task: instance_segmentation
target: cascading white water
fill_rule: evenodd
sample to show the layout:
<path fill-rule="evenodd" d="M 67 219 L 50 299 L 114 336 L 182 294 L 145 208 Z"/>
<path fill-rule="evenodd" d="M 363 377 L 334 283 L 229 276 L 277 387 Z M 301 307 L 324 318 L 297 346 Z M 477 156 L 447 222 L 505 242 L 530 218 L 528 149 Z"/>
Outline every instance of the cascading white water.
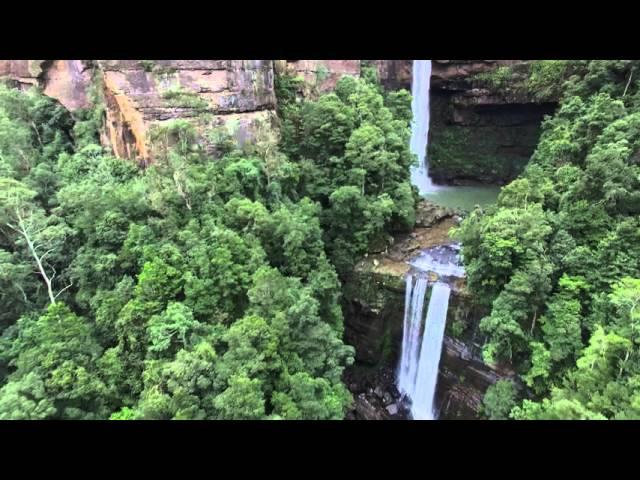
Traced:
<path fill-rule="evenodd" d="M 442 344 L 445 328 L 450 292 L 450 287 L 444 283 L 434 283 L 431 294 L 419 358 L 414 392 L 412 396 L 412 415 L 415 420 L 431 420 L 437 418 L 433 403 L 435 396 Z"/>
<path fill-rule="evenodd" d="M 411 132 L 410 148 L 412 153 L 416 154 L 418 158 L 418 167 L 412 167 L 411 174 L 412 183 L 418 187 L 421 195 L 436 189 L 428 174 L 428 163 L 426 155 L 430 117 L 430 109 L 429 102 L 430 94 L 431 60 L 413 60 L 412 83 L 412 108 L 413 120 Z"/>
<path fill-rule="evenodd" d="M 398 377 L 398 385 L 400 390 L 412 398 L 415 391 L 417 370 L 419 358 L 418 355 L 422 337 L 421 326 L 423 317 L 424 299 L 427 287 L 427 279 L 419 277 L 414 279 L 413 275 L 408 275 L 406 281 L 405 307 L 403 333 L 402 357 Z"/>
<path fill-rule="evenodd" d="M 441 246 L 422 252 L 410 264 L 418 273 L 408 273 L 406 280 L 406 286 L 403 339 L 401 359 L 398 371 L 398 389 L 411 400 L 411 413 L 413 418 L 418 420 L 438 418 L 434 408 L 434 400 L 451 288 L 445 283 L 447 278 L 464 276 L 464 268 L 460 265 L 456 246 Z M 431 60 L 413 60 L 412 105 L 413 121 L 410 147 L 412 152 L 418 156 L 418 166 L 411 169 L 412 183 L 417 186 L 422 195 L 443 189 L 434 185 L 428 174 L 428 160 L 426 156 L 430 116 L 429 105 L 431 66 Z M 425 321 L 424 300 L 428 287 L 427 272 L 438 275 L 439 280 L 433 285 Z"/>
<path fill-rule="evenodd" d="M 441 245 L 424 250 L 410 261 L 411 269 L 406 278 L 406 284 L 403 339 L 400 363 L 397 374 L 398 388 L 410 400 L 412 418 L 418 420 L 429 420 L 437 418 L 434 402 L 436 391 L 439 367 L 451 288 L 449 284 L 455 279 L 463 277 L 465 273 L 460 261 L 460 245 Z M 425 313 L 425 296 L 431 287 L 428 305 Z M 438 278 L 434 284 L 427 279 L 434 275 Z"/>
<path fill-rule="evenodd" d="M 427 278 L 408 274 L 406 281 L 406 287 L 403 340 L 401 361 L 398 376 L 398 384 L 400 391 L 408 396 L 411 400 L 411 412 L 414 419 L 419 420 L 436 418 L 433 404 L 437 382 L 438 370 L 445 327 L 450 292 L 450 288 L 447 284 L 438 282 L 433 285 L 426 317 L 424 323 L 424 299 L 428 284 Z"/>

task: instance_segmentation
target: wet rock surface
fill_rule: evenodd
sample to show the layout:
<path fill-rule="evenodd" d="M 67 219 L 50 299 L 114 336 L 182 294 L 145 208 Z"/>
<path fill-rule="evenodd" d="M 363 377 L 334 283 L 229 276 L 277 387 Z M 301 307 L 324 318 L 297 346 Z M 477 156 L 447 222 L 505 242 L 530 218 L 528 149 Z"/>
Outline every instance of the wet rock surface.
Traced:
<path fill-rule="evenodd" d="M 445 336 L 443 343 L 443 351 L 440 363 L 440 369 L 436 394 L 436 404 L 440 412 L 440 420 L 455 419 L 473 420 L 478 419 L 484 394 L 489 386 L 502 379 L 513 378 L 515 373 L 506 369 L 499 369 L 488 366 L 481 359 L 479 345 L 469 344 L 453 338 Z"/>
<path fill-rule="evenodd" d="M 432 227 L 445 219 L 454 217 L 458 212 L 452 209 L 434 204 L 426 201 L 421 201 L 416 208 L 416 228 L 427 228 Z"/>
<path fill-rule="evenodd" d="M 476 185 L 480 183 L 504 184 L 517 176 L 525 166 L 536 146 L 544 116 L 554 112 L 558 99 L 550 98 L 541 99 L 527 86 L 531 61 L 517 60 L 433 60 L 430 95 L 431 105 L 431 121 L 429 133 L 428 156 L 430 160 L 430 174 L 435 183 L 462 185 Z"/>
<path fill-rule="evenodd" d="M 402 324 L 404 308 L 405 274 L 410 270 L 409 260 L 417 255 L 420 250 L 436 246 L 454 243 L 448 234 L 450 229 L 457 224 L 453 211 L 436 206 L 422 201 L 419 208 L 421 219 L 419 224 L 425 227 L 417 227 L 410 233 L 397 235 L 392 245 L 388 246 L 383 253 L 369 254 L 358 263 L 344 285 L 343 311 L 347 320 L 345 324 L 345 339 L 347 343 L 356 346 L 356 360 L 369 365 L 375 365 L 396 355 L 402 340 Z"/>

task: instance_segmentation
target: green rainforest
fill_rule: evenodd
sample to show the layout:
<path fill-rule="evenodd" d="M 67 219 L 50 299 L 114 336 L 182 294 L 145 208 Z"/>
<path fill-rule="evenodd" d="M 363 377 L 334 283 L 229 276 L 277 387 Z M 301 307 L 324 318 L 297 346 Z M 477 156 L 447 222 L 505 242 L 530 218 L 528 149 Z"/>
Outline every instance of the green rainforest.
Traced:
<path fill-rule="evenodd" d="M 409 89 L 384 86 L 375 67 L 363 60 L 359 76 L 342 75 L 330 89 L 309 89 L 309 80 L 293 73 L 277 73 L 273 82 L 277 108 L 269 122 L 257 122 L 252 140 L 238 143 L 233 128 L 208 122 L 199 97 L 173 89 L 164 98 L 175 108 L 191 108 L 201 122 L 179 117 L 152 125 L 147 132 L 151 163 L 118 158 L 102 139 L 109 103 L 97 71 L 90 89 L 91 107 L 70 111 L 39 89 L 0 84 L 0 419 L 155 420 L 342 420 L 357 401 L 344 375 L 357 365 L 357 348 L 344 339 L 348 318 L 343 289 L 356 265 L 370 254 L 390 248 L 399 236 L 412 234 L 422 198 L 410 175 L 418 161 L 411 149 L 412 95 Z M 478 419 L 640 419 L 640 61 L 535 61 L 516 83 L 505 66 L 474 80 L 495 90 L 526 91 L 538 99 L 554 98 L 557 105 L 540 123 L 529 158 L 503 185 L 496 201 L 455 211 L 459 219 L 450 236 L 460 244 L 466 277 L 464 291 L 481 314 L 475 334 L 486 367 L 513 372 L 485 389 Z M 474 158 L 473 134 L 465 146 L 465 176 L 476 170 L 500 177 L 500 164 L 486 152 Z M 434 164 L 457 154 L 443 142 L 429 147 Z M 321 84 L 329 73 L 318 70 L 316 82 Z"/>

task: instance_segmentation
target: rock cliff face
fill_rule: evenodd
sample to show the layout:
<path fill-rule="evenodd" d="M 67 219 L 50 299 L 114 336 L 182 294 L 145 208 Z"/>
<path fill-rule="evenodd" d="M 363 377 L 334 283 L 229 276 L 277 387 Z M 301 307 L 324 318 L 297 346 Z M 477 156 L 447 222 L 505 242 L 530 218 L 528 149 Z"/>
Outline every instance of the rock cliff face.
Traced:
<path fill-rule="evenodd" d="M 540 125 L 545 115 L 553 113 L 557 99 L 542 99 L 526 86 L 531 62 L 516 60 L 433 60 L 432 65 L 431 92 L 431 121 L 429 137 L 428 154 L 431 175 L 436 182 L 459 184 L 477 183 L 505 183 L 516 177 L 523 169 L 534 150 L 539 137 Z"/>
<path fill-rule="evenodd" d="M 239 142 L 246 140 L 257 121 L 267 121 L 275 112 L 274 72 L 272 60 L 252 60 L 59 60 L 5 60 L 0 62 L 0 77 L 11 80 L 21 88 L 40 86 L 46 94 L 54 98 L 71 111 L 91 106 L 88 90 L 94 81 L 106 105 L 105 129 L 102 140 L 119 157 L 146 161 L 150 159 L 149 132 L 153 125 L 176 119 L 187 119 L 200 128 L 209 126 L 232 125 Z"/>
<path fill-rule="evenodd" d="M 107 106 L 102 142 L 113 149 L 117 156 L 147 162 L 153 160 L 149 142 L 149 132 L 154 125 L 177 119 L 187 119 L 201 130 L 208 127 L 226 125 L 241 143 L 250 138 L 258 122 L 269 122 L 275 114 L 276 104 L 274 74 L 285 71 L 304 78 L 304 94 L 310 96 L 332 90 L 343 75 L 361 75 L 362 60 L 0 60 L 0 78 L 9 79 L 22 88 L 37 85 L 71 111 L 91 106 L 91 88 L 95 86 Z M 515 88 L 526 74 L 527 62 L 515 60 L 434 60 L 432 66 L 431 95 L 431 121 L 429 151 L 431 174 L 436 181 L 451 183 L 487 182 L 502 183 L 517 175 L 530 156 L 537 141 L 539 125 L 544 115 L 553 111 L 554 101 L 540 102 L 524 89 Z M 387 89 L 411 88 L 412 60 L 375 60 L 368 62 L 377 69 L 380 80 Z M 510 77 L 499 76 L 500 84 L 479 77 L 505 72 L 509 69 Z"/>
<path fill-rule="evenodd" d="M 368 256 L 357 265 L 344 287 L 345 341 L 356 348 L 356 364 L 346 372 L 346 381 L 356 399 L 352 418 L 383 419 L 407 418 L 394 385 L 394 373 L 401 351 L 405 293 L 404 277 L 409 268 L 407 261 L 424 248 L 453 243 L 447 233 L 458 222 L 454 212 L 422 202 L 419 209 L 417 225 L 413 233 L 396 236 L 394 245 L 386 252 Z M 476 419 L 486 388 L 501 378 L 512 377 L 511 371 L 493 369 L 482 362 L 479 353 L 478 322 L 486 313 L 476 306 L 466 294 L 462 281 L 454 287 L 448 310 L 446 331 L 441 360 L 436 401 L 442 419 Z M 392 414 L 386 408 L 391 407 Z"/>
<path fill-rule="evenodd" d="M 118 156 L 127 157 L 138 156 L 144 158 L 149 157 L 148 132 L 154 125 L 177 119 L 187 119 L 200 128 L 235 123 L 236 129 L 235 135 L 241 143 L 248 137 L 250 129 L 256 121 L 267 120 L 274 111 L 276 102 L 273 84 L 273 66 L 271 61 L 251 60 L 169 60 L 145 61 L 114 60 L 98 62 L 104 85 L 104 91 L 107 104 L 107 128 L 111 143 Z"/>
<path fill-rule="evenodd" d="M 344 75 L 359 76 L 361 67 L 361 60 L 283 60 L 285 61 L 278 61 L 278 71 L 287 71 L 295 76 L 299 76 L 304 79 L 305 93 L 307 96 L 329 91 L 333 90 L 338 80 Z"/>
<path fill-rule="evenodd" d="M 107 108 L 102 142 L 113 150 L 117 157 L 135 159 L 144 163 L 153 160 L 148 135 L 153 126 L 177 119 L 186 119 L 200 129 L 225 125 L 232 131 L 241 144 L 251 137 L 258 122 L 270 122 L 275 114 L 276 104 L 274 77 L 276 71 L 287 71 L 304 78 L 304 93 L 310 96 L 332 90 L 343 75 L 360 75 L 361 60 L 0 60 L 0 78 L 11 81 L 21 89 L 39 85 L 44 93 L 54 98 L 71 111 L 91 106 L 90 88 L 95 85 Z"/>
<path fill-rule="evenodd" d="M 87 93 L 92 77 L 92 62 L 80 60 L 0 60 L 0 78 L 8 79 L 20 88 L 24 89 L 34 86 L 41 86 L 45 94 L 56 99 L 70 111 L 90 106 Z"/>
<path fill-rule="evenodd" d="M 413 60 L 375 60 L 374 64 L 377 70 L 379 79 L 386 89 L 393 90 L 401 89 L 402 88 L 411 91 Z"/>
<path fill-rule="evenodd" d="M 557 102 L 556 98 L 541 98 L 536 92 L 525 87 L 531 61 L 518 60 L 433 60 L 430 91 L 431 109 L 428 151 L 431 175 L 436 182 L 454 184 L 493 183 L 501 184 L 510 181 L 521 172 L 534 150 L 539 137 L 539 127 L 545 115 L 553 113 Z M 412 73 L 412 60 L 375 60 L 375 64 L 381 81 L 387 89 L 404 88 L 411 91 Z"/>

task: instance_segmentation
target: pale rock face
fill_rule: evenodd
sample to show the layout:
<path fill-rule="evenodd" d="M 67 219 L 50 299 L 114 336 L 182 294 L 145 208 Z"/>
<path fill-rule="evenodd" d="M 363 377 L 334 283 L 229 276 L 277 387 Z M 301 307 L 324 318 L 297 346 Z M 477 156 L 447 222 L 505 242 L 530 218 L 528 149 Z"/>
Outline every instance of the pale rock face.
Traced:
<path fill-rule="evenodd" d="M 248 138 L 256 121 L 268 121 L 268 112 L 274 112 L 276 103 L 272 62 L 257 60 L 163 60 L 153 61 L 107 60 L 98 62 L 103 75 L 106 96 L 108 104 L 107 127 L 109 142 L 119 157 L 149 159 L 148 130 L 153 125 L 176 119 L 190 119 L 198 129 L 226 124 L 231 120 L 237 125 L 236 136 L 241 143 Z M 181 92 L 177 97 L 174 92 Z"/>
<path fill-rule="evenodd" d="M 306 90 L 305 94 L 310 95 L 315 90 L 320 93 L 335 89 L 336 84 L 344 75 L 359 76 L 361 64 L 360 60 L 286 60 L 286 67 L 291 74 L 304 77 Z"/>
<path fill-rule="evenodd" d="M 106 118 L 101 140 L 104 145 L 111 148 L 116 156 L 146 163 L 153 161 L 149 140 L 149 130 L 156 124 L 162 124 L 175 119 L 188 119 L 199 131 L 209 127 L 226 125 L 233 130 L 238 141 L 242 143 L 251 138 L 258 122 L 270 122 L 275 114 L 276 100 L 274 85 L 274 66 L 281 71 L 289 71 L 305 78 L 305 93 L 315 94 L 331 90 L 343 75 L 360 75 L 360 60 L 92 60 L 0 60 L 0 78 L 12 80 L 20 89 L 38 85 L 45 94 L 57 100 L 71 112 L 91 106 L 88 93 L 93 81 L 99 81 L 106 104 Z"/>
<path fill-rule="evenodd" d="M 44 87 L 44 94 L 57 99 L 66 108 L 71 111 L 74 111 L 81 108 L 88 108 L 90 104 L 87 93 L 91 84 L 92 76 L 91 67 L 87 65 L 80 60 L 53 60 L 41 74 Z"/>
<path fill-rule="evenodd" d="M 0 60 L 0 78 L 3 78 L 11 80 L 17 83 L 20 88 L 27 88 L 38 83 L 37 78 L 41 71 L 40 66 L 44 61 L 42 60 Z"/>
<path fill-rule="evenodd" d="M 45 94 L 57 100 L 70 111 L 91 106 L 87 92 L 93 79 L 101 80 L 106 106 L 105 128 L 100 137 L 104 145 L 112 148 L 116 156 L 146 162 L 151 161 L 148 134 L 153 124 L 159 124 L 176 119 L 188 119 L 199 129 L 233 123 L 236 137 L 241 143 L 249 139 L 257 122 L 270 120 L 275 113 L 276 101 L 274 86 L 273 60 L 99 60 L 95 61 L 75 60 L 1 60 L 0 65 L 0 78 L 10 79 L 21 88 L 40 86 Z"/>
<path fill-rule="evenodd" d="M 431 85 L 433 89 L 455 91 L 468 89 L 470 84 L 470 78 L 478 74 L 491 71 L 501 66 L 511 66 L 524 62 L 521 60 L 433 60 L 432 67 L 432 76 Z"/>

